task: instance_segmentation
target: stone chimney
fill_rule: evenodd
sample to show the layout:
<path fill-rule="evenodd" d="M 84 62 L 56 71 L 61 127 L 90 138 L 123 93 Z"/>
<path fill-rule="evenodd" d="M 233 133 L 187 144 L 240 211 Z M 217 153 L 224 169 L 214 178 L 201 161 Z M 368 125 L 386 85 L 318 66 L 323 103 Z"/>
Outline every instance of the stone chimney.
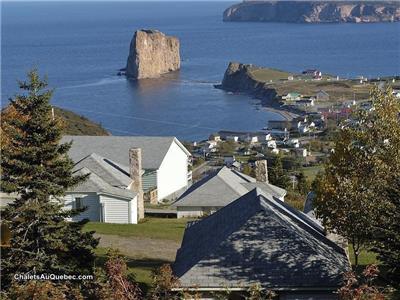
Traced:
<path fill-rule="evenodd" d="M 267 164 L 267 160 L 257 160 L 255 163 L 255 167 L 256 181 L 259 182 L 263 182 L 268 183 L 268 173 Z"/>
<path fill-rule="evenodd" d="M 140 148 L 130 148 L 129 151 L 130 174 L 130 176 L 133 182 L 130 187 L 131 190 L 137 193 L 137 206 L 138 220 L 143 219 L 144 217 L 144 201 L 142 183 L 142 154 Z"/>

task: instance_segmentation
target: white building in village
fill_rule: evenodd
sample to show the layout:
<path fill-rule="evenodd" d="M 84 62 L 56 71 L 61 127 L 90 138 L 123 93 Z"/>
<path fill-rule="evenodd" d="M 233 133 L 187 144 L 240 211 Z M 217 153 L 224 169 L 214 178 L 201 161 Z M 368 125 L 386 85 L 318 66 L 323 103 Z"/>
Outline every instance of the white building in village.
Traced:
<path fill-rule="evenodd" d="M 93 221 L 116 223 L 135 223 L 144 216 L 143 194 L 145 199 L 151 202 L 160 202 L 166 199 L 174 199 L 187 189 L 191 182 L 191 174 L 188 170 L 191 156 L 187 149 L 174 137 L 144 137 L 122 136 L 64 136 L 61 143 L 74 141 L 68 154 L 75 163 L 74 170 L 76 174 L 90 174 L 88 180 L 67 193 L 65 200 L 65 208 L 77 208 L 86 207 L 85 211 L 73 219 L 78 220 L 86 218 Z"/>

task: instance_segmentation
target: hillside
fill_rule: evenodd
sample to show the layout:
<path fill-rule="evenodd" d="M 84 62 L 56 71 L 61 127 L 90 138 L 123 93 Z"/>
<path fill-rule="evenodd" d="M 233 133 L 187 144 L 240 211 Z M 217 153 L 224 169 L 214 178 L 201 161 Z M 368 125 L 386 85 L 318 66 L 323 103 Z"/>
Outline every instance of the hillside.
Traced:
<path fill-rule="evenodd" d="M 61 117 L 64 127 L 63 134 L 68 135 L 93 135 L 97 136 L 104 135 L 111 135 L 99 124 L 95 123 L 83 116 L 77 114 L 71 111 L 55 107 L 54 106 L 54 113 L 56 117 Z M 1 122 L 3 127 L 3 122 L 7 123 L 9 119 L 18 118 L 18 116 L 12 106 L 7 106 L 1 110 Z"/>
<path fill-rule="evenodd" d="M 400 21 L 400 2 L 396 1 L 246 1 L 232 6 L 223 11 L 223 21 L 244 22 L 279 22 L 302 23 L 362 23 L 385 22 L 391 22 Z"/>
<path fill-rule="evenodd" d="M 64 134 L 69 135 L 96 135 L 94 136 L 110 135 L 101 125 L 94 122 L 90 120 L 83 116 L 77 114 L 71 111 L 55 107 L 55 115 L 59 116 L 63 119 L 65 127 Z"/>

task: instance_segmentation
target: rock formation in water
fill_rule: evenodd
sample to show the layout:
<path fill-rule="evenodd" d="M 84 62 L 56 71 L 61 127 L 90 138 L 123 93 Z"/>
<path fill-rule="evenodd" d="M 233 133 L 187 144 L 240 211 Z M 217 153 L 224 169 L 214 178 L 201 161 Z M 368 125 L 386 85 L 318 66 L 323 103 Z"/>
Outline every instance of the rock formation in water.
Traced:
<path fill-rule="evenodd" d="M 249 64 L 245 64 L 234 62 L 230 62 L 226 71 L 225 72 L 221 85 L 216 87 L 230 92 L 239 93 L 243 93 L 251 95 L 254 97 L 262 100 L 263 105 L 269 105 L 273 104 L 274 100 L 276 99 L 277 93 L 275 89 L 270 87 L 267 83 L 256 80 L 252 75 L 250 71 L 254 68 L 259 68 Z"/>
<path fill-rule="evenodd" d="M 130 45 L 130 50 L 126 68 L 126 76 L 137 79 L 150 78 L 158 77 L 162 74 L 177 70 L 180 68 L 180 46 L 178 38 L 166 35 L 156 30 L 146 30 L 142 29 L 135 32 L 135 33 Z"/>
<path fill-rule="evenodd" d="M 400 1 L 245 1 L 232 6 L 225 10 L 223 14 L 223 21 L 230 21 L 257 22 L 284 22 L 307 23 L 343 23 L 348 22 L 357 23 L 380 22 L 391 22 L 400 21 Z"/>

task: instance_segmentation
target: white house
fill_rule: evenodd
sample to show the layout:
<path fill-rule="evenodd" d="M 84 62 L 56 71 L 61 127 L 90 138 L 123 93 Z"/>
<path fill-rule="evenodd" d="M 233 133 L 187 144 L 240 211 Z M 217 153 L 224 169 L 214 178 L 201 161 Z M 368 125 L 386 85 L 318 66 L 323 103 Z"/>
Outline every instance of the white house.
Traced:
<path fill-rule="evenodd" d="M 80 209 L 85 207 L 86 209 L 78 215 L 72 218 L 73 221 L 79 221 L 83 219 L 87 219 L 94 221 L 112 223 L 125 223 L 136 224 L 140 217 L 138 203 L 139 193 L 133 190 L 131 185 L 133 180 L 130 176 L 130 171 L 117 163 L 100 156 L 96 153 L 92 153 L 75 164 L 74 169 L 74 175 L 80 175 L 89 174 L 87 180 L 67 192 L 63 200 L 65 209 Z"/>
<path fill-rule="evenodd" d="M 231 136 L 227 136 L 226 139 L 226 140 L 231 141 L 238 142 L 239 141 L 239 137 L 234 135 L 229 135 Z"/>
<path fill-rule="evenodd" d="M 267 142 L 267 147 L 269 148 L 273 148 L 273 149 L 277 148 L 277 145 L 275 140 L 270 140 L 268 141 Z"/>
<path fill-rule="evenodd" d="M 105 159 L 116 163 L 124 170 L 129 170 L 130 162 L 129 153 L 131 148 L 140 148 L 142 155 L 141 162 L 144 173 L 142 174 L 143 190 L 144 193 L 152 191 L 152 195 L 156 196 L 157 201 L 159 202 L 165 199 L 173 199 L 179 196 L 187 188 L 191 181 L 191 174 L 188 169 L 191 156 L 190 152 L 174 137 L 149 137 L 127 136 L 63 136 L 62 143 L 73 141 L 72 146 L 68 154 L 75 163 L 79 162 L 83 158 L 93 153 L 105 158 Z"/>

